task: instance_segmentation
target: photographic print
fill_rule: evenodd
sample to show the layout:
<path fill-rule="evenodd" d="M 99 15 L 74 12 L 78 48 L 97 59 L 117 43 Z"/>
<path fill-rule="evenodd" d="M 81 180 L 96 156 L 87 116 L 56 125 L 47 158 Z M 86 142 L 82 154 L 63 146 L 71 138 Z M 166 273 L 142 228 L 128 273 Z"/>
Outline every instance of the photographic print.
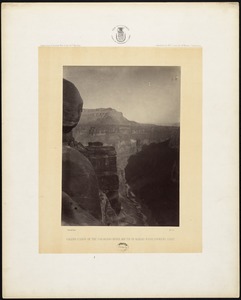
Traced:
<path fill-rule="evenodd" d="M 175 48 L 115 48 L 41 47 L 40 54 L 40 178 L 40 253 L 104 253 L 197 252 L 202 251 L 202 237 L 201 233 L 202 215 L 201 197 L 202 193 L 201 169 L 202 165 L 202 113 L 201 89 L 202 85 L 202 50 L 198 48 L 183 49 Z"/>
<path fill-rule="evenodd" d="M 63 131 L 62 140 L 62 193 L 61 226 L 179 226 L 180 213 L 179 180 L 180 118 L 180 96 L 181 66 L 63 66 L 63 110 L 62 127 Z"/>
<path fill-rule="evenodd" d="M 53 3 L 2 3 L 3 37 L 3 188 L 3 298 L 116 298 L 139 298 L 238 297 L 238 249 L 238 157 L 238 26 L 239 16 L 236 2 L 207 4 L 197 3 L 170 4 L 166 3 L 121 4 Z M 178 171 L 170 154 L 170 164 L 157 146 L 156 151 L 152 146 L 167 143 L 166 152 L 175 151 L 180 166 Z M 177 208 L 157 207 L 156 199 L 172 199 Z M 173 189 L 163 189 L 159 175 L 169 174 L 166 181 Z M 170 130 L 179 128 L 181 136 L 162 132 L 159 137 L 158 128 Z M 69 99 L 63 103 L 63 85 Z M 152 155 L 143 155 L 147 148 Z"/>

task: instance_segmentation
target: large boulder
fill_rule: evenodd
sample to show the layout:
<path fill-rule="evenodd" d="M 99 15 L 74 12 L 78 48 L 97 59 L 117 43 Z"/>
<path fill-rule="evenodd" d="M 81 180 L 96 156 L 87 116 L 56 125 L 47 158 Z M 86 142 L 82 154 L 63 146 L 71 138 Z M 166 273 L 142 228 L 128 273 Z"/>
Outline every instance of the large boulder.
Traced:
<path fill-rule="evenodd" d="M 85 210 L 79 206 L 77 202 L 75 201 L 68 195 L 64 192 L 62 192 L 62 225 L 65 226 L 101 226 L 103 225 L 100 221 L 95 218 Z"/>
<path fill-rule="evenodd" d="M 65 79 L 63 79 L 63 132 L 65 133 L 69 132 L 78 124 L 82 110 L 83 105 L 83 101 L 78 90 L 73 83 Z"/>
<path fill-rule="evenodd" d="M 99 190 L 97 178 L 93 167 L 90 162 L 85 156 L 75 149 L 69 146 L 63 145 L 62 160 L 62 191 L 69 195 L 80 207 L 87 211 L 96 218 L 100 220 L 101 218 L 101 210 L 99 194 Z"/>

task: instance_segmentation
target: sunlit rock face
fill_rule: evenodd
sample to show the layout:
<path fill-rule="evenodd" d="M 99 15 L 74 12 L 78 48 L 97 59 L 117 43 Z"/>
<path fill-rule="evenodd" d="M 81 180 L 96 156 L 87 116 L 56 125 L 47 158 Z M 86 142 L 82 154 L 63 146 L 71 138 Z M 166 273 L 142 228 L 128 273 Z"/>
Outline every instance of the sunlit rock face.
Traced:
<path fill-rule="evenodd" d="M 149 220 L 152 225 L 169 226 L 179 226 L 179 188 L 178 175 L 179 155 L 177 149 L 171 148 L 169 146 L 169 141 L 161 143 L 154 143 L 147 146 L 143 147 L 141 151 L 130 157 L 127 165 L 125 169 L 125 178 L 132 191 L 140 202 L 141 202 L 143 207 L 146 208 L 146 215 L 149 215 Z"/>
<path fill-rule="evenodd" d="M 97 142 L 93 143 L 89 142 L 88 146 L 84 148 L 87 150 L 83 154 L 89 159 L 93 166 L 98 180 L 99 187 L 107 196 L 113 209 L 118 215 L 121 209 L 121 205 L 119 199 L 119 180 L 117 172 L 116 152 L 114 146 L 103 146 L 102 142 Z"/>
<path fill-rule="evenodd" d="M 62 167 L 62 190 L 66 193 L 82 208 L 86 210 L 96 218 L 101 220 L 101 211 L 97 178 L 95 173 L 93 167 L 88 159 L 78 151 L 68 146 L 63 146 Z"/>

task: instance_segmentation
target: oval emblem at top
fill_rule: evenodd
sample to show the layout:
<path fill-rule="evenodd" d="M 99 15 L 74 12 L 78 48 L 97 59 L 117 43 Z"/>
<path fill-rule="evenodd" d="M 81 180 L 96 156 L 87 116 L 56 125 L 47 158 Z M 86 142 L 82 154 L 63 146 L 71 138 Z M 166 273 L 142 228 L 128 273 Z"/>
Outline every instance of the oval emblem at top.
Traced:
<path fill-rule="evenodd" d="M 123 44 L 127 42 L 129 40 L 130 36 L 129 30 L 126 26 L 122 25 L 121 25 L 114 27 L 112 30 L 112 38 L 115 42 L 119 44 Z"/>

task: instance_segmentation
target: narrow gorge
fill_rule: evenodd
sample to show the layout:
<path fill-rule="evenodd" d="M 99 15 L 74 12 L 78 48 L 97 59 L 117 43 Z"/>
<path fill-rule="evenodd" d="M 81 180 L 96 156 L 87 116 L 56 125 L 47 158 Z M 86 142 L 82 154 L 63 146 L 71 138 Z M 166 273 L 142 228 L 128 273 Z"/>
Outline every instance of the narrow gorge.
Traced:
<path fill-rule="evenodd" d="M 73 130 L 69 139 L 68 144 L 76 149 L 87 157 L 93 166 L 98 179 L 99 187 L 106 197 L 109 204 L 109 209 L 102 209 L 103 219 L 107 220 L 105 225 L 134 226 L 178 226 L 179 222 L 179 138 L 180 130 L 179 126 L 162 126 L 150 124 L 142 124 L 132 121 L 127 120 L 122 113 L 110 108 L 105 109 L 104 108 L 83 110 L 79 124 Z"/>

